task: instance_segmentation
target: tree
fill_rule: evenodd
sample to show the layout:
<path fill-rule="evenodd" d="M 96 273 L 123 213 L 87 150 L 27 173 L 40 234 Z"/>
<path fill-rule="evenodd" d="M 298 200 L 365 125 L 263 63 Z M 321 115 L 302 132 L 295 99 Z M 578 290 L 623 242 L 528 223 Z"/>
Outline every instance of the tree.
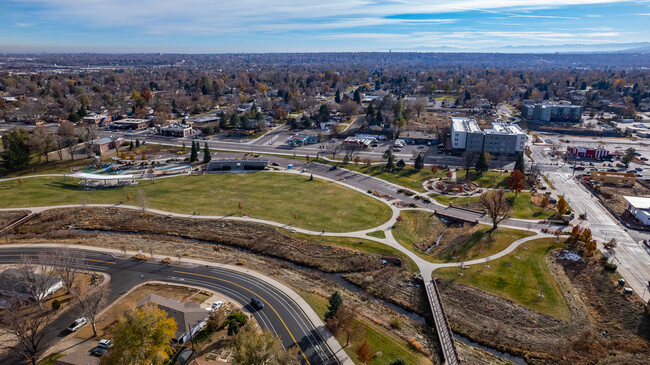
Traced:
<path fill-rule="evenodd" d="M 21 128 L 12 128 L 9 133 L 8 133 L 2 137 L 3 150 L 2 155 L 5 162 L 5 167 L 9 170 L 16 170 L 24 168 L 28 165 L 30 156 L 30 147 L 28 143 L 29 137 L 29 133 L 25 130 Z"/>
<path fill-rule="evenodd" d="M 341 113 L 345 115 L 348 120 L 351 116 L 358 112 L 359 108 L 359 107 L 356 103 L 347 101 L 349 102 L 347 102 L 342 104 L 339 109 Z"/>
<path fill-rule="evenodd" d="M 82 315 L 88 319 L 91 325 L 93 332 L 93 337 L 97 336 L 96 323 L 96 319 L 100 312 L 107 303 L 109 291 L 108 283 L 97 283 L 88 285 L 84 284 L 80 284 L 73 289 L 73 295 Z"/>
<path fill-rule="evenodd" d="M 422 170 L 424 167 L 424 159 L 421 154 L 418 154 L 414 162 L 414 168 L 418 171 Z"/>
<path fill-rule="evenodd" d="M 360 332 L 359 324 L 355 320 L 356 314 L 358 311 L 359 305 L 340 305 L 335 314 L 326 322 L 326 326 L 334 336 L 342 333 L 346 334 L 346 348 L 349 344 L 350 340 L 355 338 Z"/>
<path fill-rule="evenodd" d="M 438 165 L 433 165 L 431 169 L 431 172 L 435 174 L 437 173 L 439 169 Z"/>
<path fill-rule="evenodd" d="M 335 98 L 335 102 L 338 104 L 340 104 L 341 100 L 341 94 L 339 89 L 336 90 Z"/>
<path fill-rule="evenodd" d="M 368 344 L 366 339 L 364 339 L 363 343 L 359 345 L 355 351 L 356 354 L 359 361 L 363 364 L 368 364 L 374 357 L 374 355 L 370 348 L 369 344 Z"/>
<path fill-rule="evenodd" d="M 476 171 L 482 174 L 487 171 L 488 171 L 490 163 L 492 157 L 489 153 L 485 152 L 481 152 L 483 153 L 480 153 L 479 158 L 476 163 L 476 168 L 475 166 Z"/>
<path fill-rule="evenodd" d="M 509 217 L 510 208 L 504 191 L 502 188 L 498 190 L 492 190 L 484 192 L 479 199 L 479 204 L 485 209 L 486 213 L 491 220 L 493 225 L 493 230 L 496 230 L 498 224 Z"/>
<path fill-rule="evenodd" d="M 211 160 L 211 153 L 207 143 L 206 141 L 204 144 L 204 150 L 203 163 L 209 163 Z"/>
<path fill-rule="evenodd" d="M 514 169 L 517 170 L 519 170 L 522 174 L 522 176 L 525 172 L 525 165 L 523 155 L 523 153 L 519 153 L 517 158 Z"/>
<path fill-rule="evenodd" d="M 194 162 L 198 161 L 198 149 L 199 149 L 198 145 L 199 144 L 194 141 L 192 141 L 192 145 L 190 153 L 190 162 Z"/>
<path fill-rule="evenodd" d="M 627 167 L 628 167 L 630 162 L 634 159 L 636 152 L 637 151 L 633 148 L 631 147 L 626 150 L 625 154 L 621 159 L 621 163 L 622 163 Z"/>
<path fill-rule="evenodd" d="M 326 322 L 333 317 L 336 313 L 339 307 L 342 303 L 343 302 L 341 297 L 339 291 L 335 291 L 330 297 L 329 299 L 328 310 L 325 314 L 324 317 L 325 322 Z"/>
<path fill-rule="evenodd" d="M 92 124 L 84 126 L 81 136 L 84 143 L 85 141 L 85 148 L 87 156 L 90 157 L 92 156 L 92 148 L 90 148 L 90 143 L 98 138 L 99 130 L 97 125 Z"/>
<path fill-rule="evenodd" d="M 68 247 L 64 247 L 55 251 L 52 257 L 54 262 L 53 263 L 55 274 L 61 278 L 68 293 L 71 293 L 76 280 L 84 270 L 83 261 L 85 257 L 85 253 L 80 250 L 74 250 Z"/>
<path fill-rule="evenodd" d="M 219 329 L 223 326 L 224 321 L 226 318 L 225 308 L 222 305 L 221 307 L 217 309 L 212 311 L 208 317 L 207 325 L 209 329 L 215 331 Z"/>
<path fill-rule="evenodd" d="M 142 210 L 143 213 L 145 213 L 149 206 L 149 203 L 148 198 L 146 192 L 142 189 L 137 189 L 136 201 L 138 205 Z"/>
<path fill-rule="evenodd" d="M 402 170 L 406 165 L 405 161 L 402 159 L 400 159 L 397 163 L 396 165 L 399 170 Z"/>
<path fill-rule="evenodd" d="M 50 268 L 56 261 L 52 254 L 42 252 L 35 256 L 29 256 L 23 255 L 16 265 L 15 269 L 11 272 L 12 278 L 12 283 L 23 290 L 29 297 L 33 301 L 41 308 L 44 301 L 53 282 L 58 279 L 56 271 Z"/>
<path fill-rule="evenodd" d="M 233 365 L 256 365 L 260 364 L 277 365 L 287 365 L 300 364 L 298 357 L 298 348 L 294 347 L 285 351 L 279 338 L 272 333 L 267 329 L 260 333 L 249 327 L 240 332 L 232 341 L 233 357 Z"/>
<path fill-rule="evenodd" d="M 55 139 L 54 135 L 50 130 L 50 129 L 42 126 L 38 126 L 32 133 L 30 137 L 28 142 L 30 149 L 38 155 L 39 161 L 41 160 L 41 157 L 45 157 L 46 162 L 49 162 L 49 154 L 50 150 L 54 147 L 55 143 Z"/>
<path fill-rule="evenodd" d="M 462 160 L 463 167 L 466 171 L 466 175 L 465 179 L 469 181 L 469 170 L 474 166 L 476 158 L 476 152 L 465 150 L 461 156 Z"/>
<path fill-rule="evenodd" d="M 568 205 L 566 201 L 563 196 L 560 196 L 558 199 L 556 206 L 558 213 L 560 216 L 564 215 L 566 212 Z"/>
<path fill-rule="evenodd" d="M 358 104 L 362 103 L 361 102 L 361 98 L 359 90 L 359 88 L 358 88 L 354 91 L 353 100 Z"/>
<path fill-rule="evenodd" d="M 511 177 L 507 179 L 508 186 L 511 191 L 515 191 L 515 197 L 519 195 L 517 194 L 524 188 L 523 181 L 523 175 L 520 170 L 515 169 L 510 173 Z"/>
<path fill-rule="evenodd" d="M 4 340 L 1 342 L 2 346 L 14 352 L 23 357 L 32 365 L 36 365 L 42 352 L 45 348 L 45 343 L 43 343 L 44 336 L 48 333 L 50 324 L 54 321 L 56 311 L 49 309 L 40 309 L 34 301 L 10 298 L 7 303 L 0 316 L 0 335 L 10 341 L 15 340 L 11 345 L 6 345 Z"/>
<path fill-rule="evenodd" d="M 387 171 L 392 172 L 394 168 L 394 158 L 392 152 L 388 154 L 386 163 L 385 168 Z"/>
<path fill-rule="evenodd" d="M 406 362 L 405 364 L 404 360 L 398 358 L 398 359 L 390 363 L 389 365 L 406 365 Z"/>
<path fill-rule="evenodd" d="M 148 304 L 131 310 L 119 319 L 112 332 L 114 345 L 108 354 L 106 363 L 140 365 L 157 365 L 166 363 L 172 353 L 171 344 L 177 325 L 173 318 L 168 318 L 168 313 L 152 304 Z"/>

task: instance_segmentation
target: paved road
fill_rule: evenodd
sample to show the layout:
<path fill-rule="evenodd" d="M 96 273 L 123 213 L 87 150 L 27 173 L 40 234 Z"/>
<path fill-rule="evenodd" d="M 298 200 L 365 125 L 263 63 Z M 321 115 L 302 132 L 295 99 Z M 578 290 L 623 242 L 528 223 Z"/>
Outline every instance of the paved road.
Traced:
<path fill-rule="evenodd" d="M 229 269 L 205 266 L 197 267 L 187 267 L 145 262 L 116 258 L 106 253 L 98 252 L 87 252 L 86 261 L 89 269 L 106 273 L 111 276 L 111 287 L 109 301 L 111 302 L 141 282 L 140 275 L 144 275 L 145 280 L 164 281 L 201 287 L 225 294 L 243 306 L 244 310 L 250 312 L 262 328 L 271 330 L 280 337 L 285 348 L 298 345 L 300 349 L 300 354 L 305 364 L 338 364 L 334 355 L 302 309 L 288 296 L 273 286 L 256 277 Z M 34 254 L 47 249 L 37 248 L 20 248 L 2 247 L 0 251 L 0 264 L 13 263 L 23 254 Z M 63 331 L 74 319 L 72 313 L 66 313 L 54 323 L 45 340 L 48 345 L 52 345 L 63 335 Z M 264 309 L 256 310 L 250 304 L 250 299 L 256 296 L 266 303 Z M 12 354 L 9 358 L 0 359 L 0 363 L 19 363 Z"/>

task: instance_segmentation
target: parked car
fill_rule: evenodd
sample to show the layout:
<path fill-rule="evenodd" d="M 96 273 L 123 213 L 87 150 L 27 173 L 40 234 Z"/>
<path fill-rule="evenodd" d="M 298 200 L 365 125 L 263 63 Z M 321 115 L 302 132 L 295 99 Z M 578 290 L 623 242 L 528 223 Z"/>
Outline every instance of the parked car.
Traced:
<path fill-rule="evenodd" d="M 583 166 L 577 166 L 576 165 L 575 170 L 579 170 L 580 171 L 585 170 L 585 167 Z"/>
<path fill-rule="evenodd" d="M 639 159 L 643 161 L 648 161 L 648 158 L 642 157 Z"/>
<path fill-rule="evenodd" d="M 401 150 L 401 148 L 397 147 L 396 147 L 392 150 L 395 152 L 400 152 Z"/>
<path fill-rule="evenodd" d="M 90 351 L 91 355 L 98 357 L 100 357 L 104 355 L 113 345 L 113 344 L 112 340 L 103 339 L 101 340 L 100 340 L 97 346 Z"/>
<path fill-rule="evenodd" d="M 336 138 L 332 138 L 330 141 L 330 143 L 336 143 L 337 141 L 337 139 Z"/>
<path fill-rule="evenodd" d="M 337 168 L 337 166 L 333 165 L 329 168 L 330 171 L 338 169 Z"/>
<path fill-rule="evenodd" d="M 213 311 L 219 309 L 224 303 L 221 301 L 217 301 L 213 302 L 209 309 L 209 310 Z"/>
<path fill-rule="evenodd" d="M 84 325 L 88 323 L 88 319 L 85 317 L 79 317 L 81 318 L 77 318 L 67 329 L 68 331 L 73 332 L 77 331 L 80 328 Z"/>
<path fill-rule="evenodd" d="M 251 303 L 256 309 L 260 310 L 264 308 L 264 304 L 259 298 L 255 297 L 254 297 L 252 298 L 251 299 Z"/>
<path fill-rule="evenodd" d="M 280 164 L 276 162 L 272 162 L 272 166 L 280 166 Z"/>
<path fill-rule="evenodd" d="M 552 140 L 548 139 L 545 139 L 545 143 L 550 144 L 552 144 Z"/>

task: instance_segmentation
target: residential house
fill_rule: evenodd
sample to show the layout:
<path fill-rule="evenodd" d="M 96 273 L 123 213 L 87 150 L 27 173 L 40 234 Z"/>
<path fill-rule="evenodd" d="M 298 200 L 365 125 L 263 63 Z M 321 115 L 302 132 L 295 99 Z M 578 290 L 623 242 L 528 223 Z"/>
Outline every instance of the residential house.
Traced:
<path fill-rule="evenodd" d="M 173 299 L 167 298 L 154 294 L 150 294 L 137 303 L 138 307 L 148 304 L 152 304 L 165 311 L 170 318 L 174 319 L 177 325 L 177 329 L 174 335 L 174 340 L 180 343 L 184 343 L 188 341 L 204 328 L 207 323 L 209 312 L 195 303 L 191 302 L 181 302 Z"/>

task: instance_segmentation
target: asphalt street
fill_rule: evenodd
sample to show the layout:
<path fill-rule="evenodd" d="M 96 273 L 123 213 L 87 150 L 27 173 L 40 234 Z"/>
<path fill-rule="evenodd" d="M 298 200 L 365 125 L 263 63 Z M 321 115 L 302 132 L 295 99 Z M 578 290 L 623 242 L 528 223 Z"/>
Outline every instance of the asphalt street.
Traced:
<path fill-rule="evenodd" d="M 302 310 L 292 299 L 273 286 L 253 276 L 223 268 L 209 267 L 189 267 L 137 261 L 129 259 L 121 259 L 105 253 L 87 251 L 85 261 L 88 270 L 106 273 L 111 276 L 109 302 L 114 301 L 129 290 L 143 281 L 159 281 L 196 286 L 224 294 L 233 299 L 255 318 L 263 329 L 268 329 L 280 337 L 285 348 L 298 346 L 300 356 L 304 364 L 338 364 L 337 360 L 323 339 Z M 65 328 L 77 317 L 70 311 L 62 315 L 53 323 L 44 340 L 48 348 L 65 335 Z M 31 248 L 7 248 L 0 248 L 0 264 L 15 263 L 23 254 L 33 255 L 49 249 Z M 259 297 L 266 304 L 262 310 L 255 309 L 250 303 L 252 297 Z M 18 363 L 21 359 L 10 353 L 6 358 L 0 358 L 2 364 Z M 144 274 L 144 279 L 139 278 Z"/>

